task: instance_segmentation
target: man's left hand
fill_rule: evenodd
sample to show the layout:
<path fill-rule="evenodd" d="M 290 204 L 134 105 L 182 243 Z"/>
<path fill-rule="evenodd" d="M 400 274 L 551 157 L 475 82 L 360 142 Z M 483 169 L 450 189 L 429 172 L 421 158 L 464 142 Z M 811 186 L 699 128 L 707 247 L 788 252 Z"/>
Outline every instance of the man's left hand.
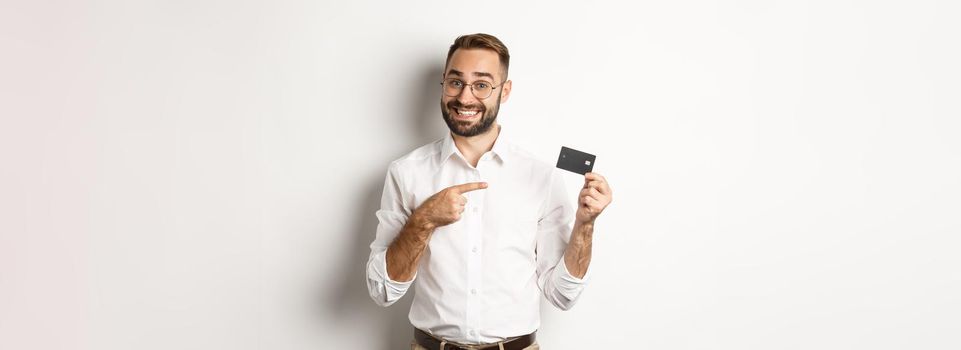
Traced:
<path fill-rule="evenodd" d="M 585 183 L 579 195 L 579 203 L 576 215 L 576 220 L 578 224 L 593 224 L 598 215 L 612 202 L 612 190 L 604 177 L 596 173 L 590 172 L 585 174 Z"/>

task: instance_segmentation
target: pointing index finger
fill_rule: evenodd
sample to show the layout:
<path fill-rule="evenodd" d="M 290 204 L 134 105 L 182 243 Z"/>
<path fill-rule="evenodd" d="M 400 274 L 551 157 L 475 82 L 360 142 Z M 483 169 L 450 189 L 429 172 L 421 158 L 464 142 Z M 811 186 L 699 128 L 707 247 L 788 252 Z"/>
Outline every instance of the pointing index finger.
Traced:
<path fill-rule="evenodd" d="M 487 188 L 488 184 L 485 182 L 473 182 L 471 183 L 467 183 L 456 185 L 450 187 L 453 191 L 459 194 Z"/>

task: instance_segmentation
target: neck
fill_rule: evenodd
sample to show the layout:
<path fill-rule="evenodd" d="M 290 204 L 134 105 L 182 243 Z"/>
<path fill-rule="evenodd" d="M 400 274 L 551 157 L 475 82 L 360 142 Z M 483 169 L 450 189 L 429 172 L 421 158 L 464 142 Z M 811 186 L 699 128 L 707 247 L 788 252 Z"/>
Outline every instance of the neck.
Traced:
<path fill-rule="evenodd" d="M 476 167 L 481 156 L 485 153 L 491 150 L 499 134 L 500 128 L 500 124 L 495 124 L 496 127 L 492 128 L 486 132 L 475 136 L 469 137 L 460 136 L 452 133 L 453 140 L 455 145 L 471 166 Z"/>

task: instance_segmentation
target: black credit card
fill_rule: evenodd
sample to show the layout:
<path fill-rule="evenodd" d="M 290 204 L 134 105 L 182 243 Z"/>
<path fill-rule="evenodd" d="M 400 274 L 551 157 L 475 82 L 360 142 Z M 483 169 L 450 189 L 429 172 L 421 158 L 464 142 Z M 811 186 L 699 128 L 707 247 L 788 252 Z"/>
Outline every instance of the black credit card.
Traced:
<path fill-rule="evenodd" d="M 562 146 L 556 166 L 561 169 L 567 170 L 579 174 L 584 174 L 592 171 L 596 159 L 595 155 L 590 154 L 566 147 Z"/>

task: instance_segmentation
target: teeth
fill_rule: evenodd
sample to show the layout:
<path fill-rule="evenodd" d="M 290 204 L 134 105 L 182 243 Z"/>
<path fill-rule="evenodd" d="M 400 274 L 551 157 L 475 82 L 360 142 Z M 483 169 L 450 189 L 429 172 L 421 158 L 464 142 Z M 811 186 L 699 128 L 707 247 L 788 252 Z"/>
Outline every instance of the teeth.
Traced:
<path fill-rule="evenodd" d="M 465 111 L 457 110 L 458 114 L 466 116 L 471 116 L 476 115 L 478 111 Z"/>

